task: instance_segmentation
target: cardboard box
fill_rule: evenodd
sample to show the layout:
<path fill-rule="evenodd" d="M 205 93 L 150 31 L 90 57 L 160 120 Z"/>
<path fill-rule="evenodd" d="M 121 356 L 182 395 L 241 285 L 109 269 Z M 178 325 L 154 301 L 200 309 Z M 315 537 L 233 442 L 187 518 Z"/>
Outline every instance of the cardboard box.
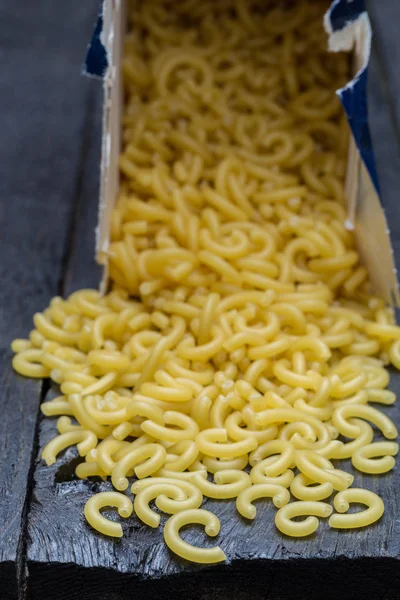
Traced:
<path fill-rule="evenodd" d="M 400 296 L 390 234 L 379 194 L 379 185 L 368 124 L 367 103 L 367 87 L 368 65 L 371 48 L 371 29 L 369 19 L 362 0 L 334 0 L 324 19 L 324 25 L 329 37 L 329 50 L 353 52 L 353 66 L 354 78 L 343 88 L 337 91 L 347 116 L 352 134 L 350 141 L 345 189 L 348 212 L 346 226 L 355 232 L 357 246 L 363 263 L 368 267 L 374 290 L 384 298 L 388 304 L 400 307 Z M 110 216 L 118 195 L 119 177 L 118 158 L 120 150 L 120 126 L 122 103 L 121 63 L 124 33 L 126 28 L 126 0 L 103 0 L 102 10 L 86 57 L 85 68 L 86 74 L 103 78 L 104 94 L 103 128 L 99 216 L 96 239 L 96 255 L 98 262 L 104 266 L 104 275 L 101 286 L 102 291 L 106 290 L 108 281 L 107 258 L 109 242 Z"/>

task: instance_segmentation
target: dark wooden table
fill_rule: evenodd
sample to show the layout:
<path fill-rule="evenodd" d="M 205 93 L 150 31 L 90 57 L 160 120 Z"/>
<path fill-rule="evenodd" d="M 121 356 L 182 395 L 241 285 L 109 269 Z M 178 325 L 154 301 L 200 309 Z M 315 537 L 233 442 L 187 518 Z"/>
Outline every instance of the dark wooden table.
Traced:
<path fill-rule="evenodd" d="M 400 598 L 400 469 L 382 478 L 358 477 L 359 482 L 380 492 L 386 504 L 385 516 L 375 527 L 354 533 L 330 530 L 322 524 L 315 539 L 293 540 L 277 535 L 273 523 L 273 511 L 267 502 L 258 508 L 259 516 L 250 526 L 236 517 L 232 503 L 213 503 L 222 521 L 221 545 L 228 556 L 228 563 L 214 567 L 190 565 L 173 557 L 163 544 L 161 531 L 152 531 L 133 517 L 125 526 L 125 537 L 116 543 L 92 532 L 82 519 L 83 502 L 95 491 L 108 485 L 73 479 L 75 451 L 69 449 L 53 468 L 44 467 L 39 458 L 41 448 L 55 433 L 55 421 L 41 418 L 38 406 L 50 391 L 47 382 L 36 382 L 16 376 L 11 369 L 11 339 L 26 336 L 31 328 L 33 312 L 43 309 L 54 294 L 66 295 L 81 287 L 96 287 L 100 272 L 93 259 L 98 189 L 101 116 L 101 84 L 80 76 L 81 64 L 99 5 L 98 0 L 59 2 L 51 0 L 11 2 L 0 0 L 0 133 L 0 307 L 0 600 L 115 600 L 180 598 L 206 600 L 231 600 L 373 599 L 390 600 Z M 400 98 L 400 4 L 392 0 L 373 1 L 370 10 L 375 32 L 373 58 L 370 71 L 370 101 L 371 123 L 385 205 L 398 261 L 400 257 L 400 171 L 399 148 Z M 388 409 L 400 426 L 400 406 Z M 391 387 L 400 390 L 400 376 L 393 373 Z M 194 541 L 202 539 L 200 532 L 190 533 Z"/>

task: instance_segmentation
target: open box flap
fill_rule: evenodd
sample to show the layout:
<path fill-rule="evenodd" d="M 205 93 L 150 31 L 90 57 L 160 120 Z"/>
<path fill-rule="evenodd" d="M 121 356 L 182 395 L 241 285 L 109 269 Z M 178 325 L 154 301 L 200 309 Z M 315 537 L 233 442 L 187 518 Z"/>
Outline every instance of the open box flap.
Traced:
<path fill-rule="evenodd" d="M 123 96 L 121 70 L 119 66 L 122 59 L 123 38 L 125 30 L 125 16 L 126 2 L 122 0 L 104 0 L 91 42 L 88 47 L 83 70 L 86 75 L 102 78 L 104 92 L 100 192 L 98 215 L 98 224 L 96 230 L 96 260 L 105 267 L 101 284 L 101 292 L 105 293 L 108 283 L 108 256 L 111 214 L 118 196 L 119 179 L 118 158 L 120 150 L 121 113 Z"/>
<path fill-rule="evenodd" d="M 368 122 L 367 99 L 367 87 L 368 65 L 371 47 L 371 27 L 363 0 L 334 0 L 324 19 L 325 28 L 329 36 L 329 50 L 334 51 L 353 51 L 355 76 L 345 87 L 337 91 L 347 117 L 353 135 L 350 142 L 345 190 L 348 208 L 347 227 L 355 231 L 358 249 L 364 263 L 368 267 L 374 288 L 389 304 L 400 306 L 400 297 L 389 229 L 379 196 L 379 185 Z M 105 268 L 101 289 L 105 290 L 108 282 L 107 261 L 111 213 L 117 197 L 119 181 L 118 159 L 120 148 L 120 122 L 122 102 L 122 86 L 120 68 L 122 54 L 123 36 L 126 20 L 124 12 L 126 5 L 125 0 L 104 0 L 102 8 L 85 61 L 85 72 L 90 75 L 104 78 L 104 96 L 103 130 L 99 216 L 96 239 L 96 258 Z"/>
<path fill-rule="evenodd" d="M 372 32 L 364 0 L 335 0 L 326 14 L 324 21 L 325 28 L 329 36 L 329 51 L 354 51 L 354 78 L 344 87 L 337 92 L 345 111 L 352 134 L 349 152 L 345 191 L 348 205 L 347 228 L 355 230 L 357 246 L 363 261 L 367 265 L 374 289 L 390 304 L 400 306 L 400 300 L 397 276 L 389 229 L 379 195 L 380 191 L 373 148 L 368 121 L 367 90 L 368 76 L 368 65 L 370 56 Z"/>

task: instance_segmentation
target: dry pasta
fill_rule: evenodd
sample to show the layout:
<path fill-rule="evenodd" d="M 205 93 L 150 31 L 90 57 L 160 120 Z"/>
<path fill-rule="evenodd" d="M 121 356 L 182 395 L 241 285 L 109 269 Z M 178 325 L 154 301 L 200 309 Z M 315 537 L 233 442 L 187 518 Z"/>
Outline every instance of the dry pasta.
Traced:
<path fill-rule="evenodd" d="M 335 490 L 334 513 L 328 521 L 335 528 L 363 527 L 382 517 L 383 501 L 369 490 L 352 488 L 354 474 L 335 467 L 338 459 L 351 459 L 353 467 L 363 473 L 383 474 L 394 468 L 398 434 L 392 420 L 378 408 L 393 403 L 396 396 L 386 389 L 389 379 L 387 364 L 400 368 L 400 329 L 382 300 L 372 294 L 366 268 L 360 264 L 352 233 L 347 230 L 344 191 L 348 129 L 334 90 L 349 78 L 349 62 L 344 54 L 328 55 L 322 23 L 324 3 L 226 0 L 172 3 L 171 0 L 137 0 L 130 8 L 123 63 L 125 103 L 122 117 L 121 190 L 111 218 L 110 245 L 104 249 L 109 264 L 110 291 L 103 297 L 95 290 L 78 290 L 65 300 L 57 296 L 43 312 L 34 316 L 34 328 L 28 339 L 13 341 L 14 369 L 26 377 L 49 377 L 60 386 L 62 395 L 41 405 L 45 417 L 58 417 L 58 435 L 43 448 L 42 457 L 49 465 L 67 446 L 76 445 L 82 461 L 76 468 L 77 477 L 110 478 L 115 489 L 135 495 L 134 506 L 126 493 L 103 492 L 88 499 L 84 515 L 91 526 L 105 535 L 122 537 L 121 524 L 108 520 L 99 511 L 109 506 L 117 507 L 122 518 L 135 514 L 150 527 L 158 527 L 161 517 L 148 503 L 169 516 L 164 529 L 165 542 L 175 554 L 195 562 L 217 562 L 226 559 L 220 547 L 196 548 L 180 538 L 180 528 L 193 523 L 204 524 L 207 534 L 216 537 L 220 528 L 218 517 L 200 507 L 204 498 L 236 499 L 237 511 L 246 519 L 256 518 L 255 499 L 271 498 L 277 509 L 275 526 L 287 536 L 308 536 L 318 529 L 318 517 L 330 517 L 333 508 L 327 503 Z M 362 513 L 345 514 L 353 501 L 368 506 Z M 375 427 L 387 440 L 375 440 Z"/>
<path fill-rule="evenodd" d="M 121 517 L 127 518 L 132 514 L 133 508 L 131 500 L 126 496 L 117 492 L 101 492 L 91 497 L 85 505 L 84 511 L 86 519 L 92 527 L 108 536 L 117 537 L 122 537 L 123 533 L 121 524 L 112 521 L 103 516 L 100 512 L 101 508 L 114 507 L 118 508 L 118 512 Z"/>

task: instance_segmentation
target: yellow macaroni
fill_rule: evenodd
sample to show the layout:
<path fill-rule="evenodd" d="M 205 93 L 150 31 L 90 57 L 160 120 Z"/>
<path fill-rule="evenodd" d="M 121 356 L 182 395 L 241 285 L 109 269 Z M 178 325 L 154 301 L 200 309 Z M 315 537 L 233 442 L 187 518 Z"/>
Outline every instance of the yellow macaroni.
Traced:
<path fill-rule="evenodd" d="M 113 522 L 101 515 L 100 510 L 109 507 L 116 507 L 120 516 L 127 519 L 133 512 L 133 506 L 131 500 L 126 496 L 117 492 L 101 492 L 90 498 L 85 504 L 84 513 L 89 524 L 95 529 L 106 535 L 114 537 L 123 537 L 122 527 L 119 523 Z"/>
<path fill-rule="evenodd" d="M 290 495 L 288 491 L 285 487 L 273 484 L 262 483 L 260 484 L 255 484 L 239 493 L 237 497 L 236 504 L 237 509 L 241 515 L 249 519 L 254 519 L 256 516 L 256 508 L 252 505 L 252 501 L 261 498 L 272 497 L 274 505 L 279 508 L 287 504 L 290 499 Z"/>
<path fill-rule="evenodd" d="M 275 523 L 278 529 L 283 533 L 289 536 L 298 537 L 304 537 L 310 535 L 316 531 L 319 525 L 319 520 L 315 517 L 328 517 L 332 512 L 332 507 L 326 503 L 314 501 L 296 501 L 287 504 L 278 510 L 275 519 Z M 305 520 L 297 522 L 291 520 L 299 516 L 308 516 Z"/>
<path fill-rule="evenodd" d="M 27 377 L 51 377 L 63 394 L 40 407 L 45 417 L 57 417 L 58 435 L 42 449 L 42 458 L 50 465 L 66 447 L 75 446 L 84 461 L 75 468 L 78 477 L 110 478 L 115 489 L 136 495 L 134 501 L 117 492 L 104 492 L 91 497 L 84 508 L 88 524 L 105 535 L 121 537 L 123 528 L 101 516 L 100 509 L 115 506 L 124 519 L 134 513 L 152 528 L 160 524 L 160 515 L 148 505 L 154 499 L 157 509 L 171 515 L 164 528 L 165 542 L 176 555 L 197 562 L 219 562 L 226 558 L 221 548 L 195 548 L 180 538 L 180 528 L 191 523 L 204 524 L 208 535 L 217 536 L 221 524 L 215 515 L 201 508 L 204 498 L 235 499 L 240 518 L 255 519 L 254 500 L 271 497 L 277 509 L 275 525 L 283 534 L 302 537 L 316 532 L 319 517 L 329 517 L 333 508 L 325 502 L 336 492 L 330 527 L 349 528 L 367 525 L 381 518 L 384 503 L 370 491 L 351 488 L 356 472 L 382 474 L 393 469 L 398 448 L 396 426 L 379 408 L 396 400 L 388 388 L 388 363 L 400 369 L 400 329 L 382 300 L 373 295 L 366 269 L 360 262 L 353 234 L 347 230 L 344 189 L 349 131 L 335 91 L 349 80 L 349 59 L 343 54 L 329 55 L 322 21 L 327 2 L 249 2 L 245 0 L 170 2 L 166 0 L 138 0 L 128 8 L 130 26 L 126 35 L 122 70 L 124 85 L 119 195 L 111 217 L 110 244 L 102 249 L 109 264 L 110 288 L 104 297 L 94 290 L 81 290 L 64 299 L 54 297 L 48 308 L 34 316 L 34 329 L 27 339 L 12 342 L 14 370 Z M 362 502 L 368 509 L 357 514 L 344 514 L 352 502 Z M 336 468 L 335 460 L 351 459 L 349 472 Z M 374 429 L 379 429 L 387 441 L 376 441 Z"/>
<path fill-rule="evenodd" d="M 334 506 L 338 513 L 345 513 L 349 508 L 350 503 L 352 502 L 365 504 L 368 508 L 360 512 L 351 514 L 335 514 L 330 517 L 329 521 L 329 525 L 334 528 L 354 528 L 363 527 L 371 524 L 380 519 L 384 511 L 384 506 L 383 502 L 379 496 L 372 492 L 364 489 L 359 489 L 353 488 L 338 493 L 334 499 Z"/>
<path fill-rule="evenodd" d="M 219 547 L 207 548 L 197 548 L 182 540 L 179 534 L 180 527 L 190 524 L 204 524 L 207 535 L 214 537 L 220 532 L 220 523 L 217 517 L 210 512 L 203 509 L 191 509 L 173 515 L 167 522 L 164 528 L 164 538 L 166 543 L 171 550 L 179 556 L 187 560 L 200 563 L 214 563 L 224 561 L 226 557 L 224 553 Z"/>

